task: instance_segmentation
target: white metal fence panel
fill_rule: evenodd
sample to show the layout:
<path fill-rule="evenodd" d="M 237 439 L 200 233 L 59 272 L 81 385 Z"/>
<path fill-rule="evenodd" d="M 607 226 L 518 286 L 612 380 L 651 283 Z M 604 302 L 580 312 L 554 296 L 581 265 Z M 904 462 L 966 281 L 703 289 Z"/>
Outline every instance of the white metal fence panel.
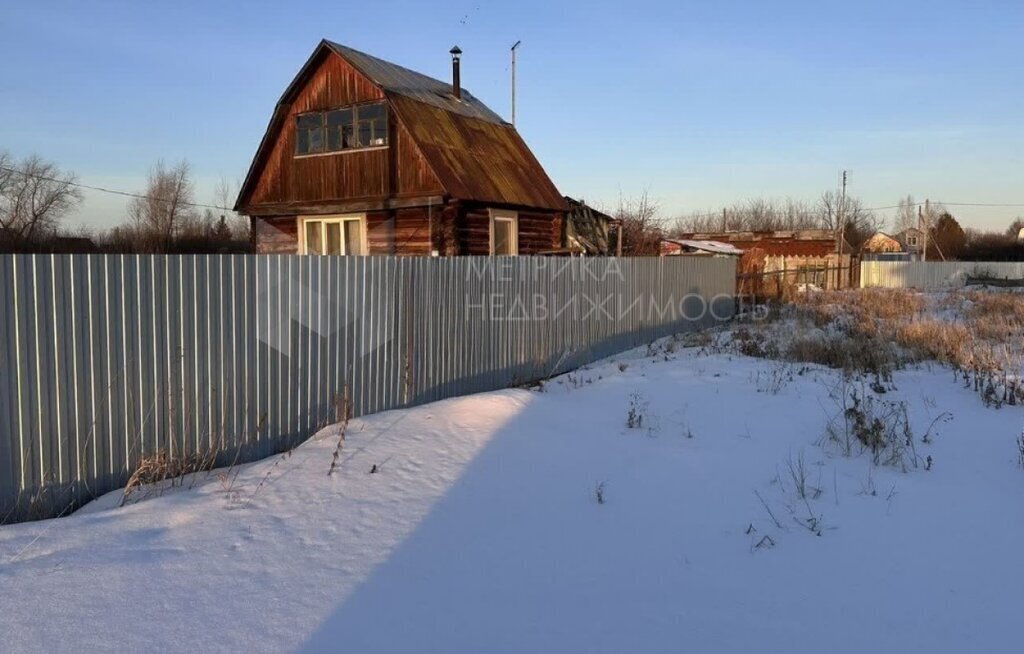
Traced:
<path fill-rule="evenodd" d="M 861 264 L 861 288 L 874 287 L 932 289 L 963 286 L 968 278 L 1013 279 L 1024 279 L 1024 262 L 913 262 L 865 261 Z"/>
<path fill-rule="evenodd" d="M 342 397 L 347 391 L 354 416 L 524 383 L 564 371 L 669 334 L 705 326 L 732 317 L 736 262 L 731 259 L 678 257 L 630 259 L 321 257 L 282 256 L 0 255 L 0 522 L 61 515 L 94 496 L 123 486 L 142 458 L 161 451 L 178 458 L 217 453 L 219 463 L 255 460 L 287 449 L 338 418 Z"/>

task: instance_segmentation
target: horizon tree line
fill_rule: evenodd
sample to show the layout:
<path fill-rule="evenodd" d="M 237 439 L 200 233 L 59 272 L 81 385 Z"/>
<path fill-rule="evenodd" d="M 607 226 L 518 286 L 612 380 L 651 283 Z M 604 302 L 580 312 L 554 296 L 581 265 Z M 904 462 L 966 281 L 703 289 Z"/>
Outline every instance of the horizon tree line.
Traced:
<path fill-rule="evenodd" d="M 18 160 L 0 149 L 0 251 L 55 251 L 65 241 L 91 242 L 97 251 L 127 253 L 202 253 L 251 251 L 249 219 L 229 210 L 217 211 L 197 201 L 195 182 L 190 164 L 185 159 L 171 165 L 159 159 L 148 172 L 145 187 L 129 200 L 123 222 L 111 229 L 66 229 L 65 221 L 85 200 L 76 175 L 34 154 Z M 658 255 L 661 238 L 692 233 L 818 229 L 837 231 L 843 222 L 845 239 L 855 251 L 884 226 L 885 219 L 865 207 L 859 198 L 829 190 L 813 202 L 756 198 L 714 210 L 686 213 L 669 219 L 646 190 L 633 198 L 620 195 L 616 208 L 609 213 L 622 222 L 623 254 L 627 256 Z M 926 227 L 938 258 L 953 258 L 982 253 L 999 258 L 1016 255 L 1013 247 L 1024 224 L 1024 217 L 1017 217 L 1003 233 L 962 228 L 954 215 L 939 203 L 930 203 L 925 213 L 910 195 L 900 198 L 892 226 L 895 230 Z M 236 189 L 222 177 L 213 190 L 213 205 L 230 207 Z"/>
<path fill-rule="evenodd" d="M 122 223 L 109 229 L 67 228 L 66 221 L 84 203 L 84 195 L 73 172 L 62 170 L 55 164 L 33 154 L 18 161 L 5 151 L 0 151 L 0 251 L 44 252 L 92 250 L 115 253 L 190 253 L 242 252 L 251 250 L 248 219 L 230 210 L 215 212 L 198 201 L 191 167 L 186 160 L 170 165 L 159 159 L 148 172 L 145 187 L 129 200 Z M 233 201 L 233 187 L 223 178 L 215 185 L 213 205 L 229 207 Z"/>

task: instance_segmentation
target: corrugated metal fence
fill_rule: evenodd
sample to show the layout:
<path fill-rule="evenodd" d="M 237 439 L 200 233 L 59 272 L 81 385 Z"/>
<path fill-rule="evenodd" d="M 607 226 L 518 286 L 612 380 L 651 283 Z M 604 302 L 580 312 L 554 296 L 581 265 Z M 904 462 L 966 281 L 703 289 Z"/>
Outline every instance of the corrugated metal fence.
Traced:
<path fill-rule="evenodd" d="M 967 278 L 1024 279 L 1024 262 L 915 262 L 863 261 L 861 265 L 861 287 L 915 288 L 924 289 L 963 286 Z"/>
<path fill-rule="evenodd" d="M 321 257 L 262 256 L 0 255 L 0 522 L 58 515 L 94 496 L 124 486 L 142 457 L 161 451 L 177 458 L 217 451 L 219 463 L 254 460 L 285 450 L 336 419 L 345 389 L 355 416 L 543 378 L 674 332 L 700 327 L 732 316 L 735 263 L 729 259 L 684 257 L 629 259 Z"/>

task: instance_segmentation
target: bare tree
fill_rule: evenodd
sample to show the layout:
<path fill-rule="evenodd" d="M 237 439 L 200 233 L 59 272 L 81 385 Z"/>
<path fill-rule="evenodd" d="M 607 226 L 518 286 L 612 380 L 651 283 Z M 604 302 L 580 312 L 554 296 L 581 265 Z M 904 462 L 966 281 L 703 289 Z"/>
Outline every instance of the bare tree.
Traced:
<path fill-rule="evenodd" d="M 645 190 L 641 197 L 626 199 L 620 196 L 619 205 L 615 212 L 615 217 L 622 222 L 622 253 L 626 256 L 651 256 L 658 255 L 660 251 L 660 241 L 664 234 L 663 221 L 658 215 L 658 204 L 651 200 L 648 194 Z"/>
<path fill-rule="evenodd" d="M 230 230 L 232 237 L 239 240 L 249 240 L 251 227 L 248 217 L 226 208 L 221 215 Z M 233 186 L 222 176 L 214 190 L 215 204 L 221 207 L 228 208 L 233 206 L 237 191 L 237 185 Z"/>
<path fill-rule="evenodd" d="M 845 240 L 856 250 L 880 228 L 881 222 L 874 213 L 865 209 L 860 199 L 848 195 L 844 197 L 840 194 L 833 191 L 827 191 L 821 195 L 818 205 L 819 217 L 819 226 L 824 229 L 835 231 L 842 229 Z"/>
<path fill-rule="evenodd" d="M 171 251 L 175 237 L 195 223 L 197 218 L 194 208 L 194 188 L 189 164 L 184 160 L 170 168 L 160 159 L 150 171 L 145 192 L 138 198 L 133 198 L 128 207 L 128 215 L 132 225 L 132 234 L 144 241 L 139 247 L 159 252 Z"/>
<path fill-rule="evenodd" d="M 77 178 L 71 173 L 62 171 L 53 163 L 44 160 L 35 154 L 17 162 L 7 152 L 0 152 L 0 231 L 9 238 L 21 241 L 32 241 L 55 232 L 66 215 L 80 204 L 83 198 L 80 190 L 74 184 Z"/>
<path fill-rule="evenodd" d="M 917 205 L 912 196 L 909 195 L 899 200 L 894 226 L 896 231 L 902 231 L 911 228 L 917 228 L 919 223 Z"/>
<path fill-rule="evenodd" d="M 814 229 L 837 229 L 839 198 L 837 194 L 830 192 L 824 194 L 816 205 L 793 199 L 779 201 L 764 199 L 754 199 L 719 210 L 693 214 L 679 218 L 673 230 L 676 234 L 697 232 L 714 233 L 726 231 L 768 231 Z M 843 211 L 859 230 L 872 230 L 875 225 L 874 216 L 863 209 L 859 200 L 848 197 Z"/>

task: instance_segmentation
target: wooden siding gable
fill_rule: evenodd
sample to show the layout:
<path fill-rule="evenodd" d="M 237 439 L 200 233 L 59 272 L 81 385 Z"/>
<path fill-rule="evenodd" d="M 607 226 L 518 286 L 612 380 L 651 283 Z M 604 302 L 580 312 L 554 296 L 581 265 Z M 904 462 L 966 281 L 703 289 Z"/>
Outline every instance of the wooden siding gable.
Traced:
<path fill-rule="evenodd" d="M 398 117 L 385 92 L 354 66 L 321 42 L 279 101 L 240 191 L 235 209 L 244 213 L 250 208 L 264 206 L 283 207 L 347 201 L 367 201 L 406 197 L 437 196 L 446 191 L 416 143 Z M 389 103 L 389 143 L 387 147 L 300 156 L 295 156 L 295 131 L 292 127 L 296 116 L 303 113 L 326 110 L 369 101 L 384 101 Z"/>

